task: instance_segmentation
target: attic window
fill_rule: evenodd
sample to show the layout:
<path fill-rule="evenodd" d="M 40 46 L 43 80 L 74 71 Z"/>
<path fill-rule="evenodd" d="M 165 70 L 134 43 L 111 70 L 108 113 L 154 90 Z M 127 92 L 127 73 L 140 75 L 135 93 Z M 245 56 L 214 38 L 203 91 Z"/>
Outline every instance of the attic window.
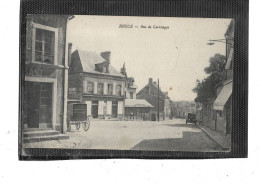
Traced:
<path fill-rule="evenodd" d="M 107 73 L 107 69 L 104 65 L 103 68 L 102 72 L 104 73 Z"/>

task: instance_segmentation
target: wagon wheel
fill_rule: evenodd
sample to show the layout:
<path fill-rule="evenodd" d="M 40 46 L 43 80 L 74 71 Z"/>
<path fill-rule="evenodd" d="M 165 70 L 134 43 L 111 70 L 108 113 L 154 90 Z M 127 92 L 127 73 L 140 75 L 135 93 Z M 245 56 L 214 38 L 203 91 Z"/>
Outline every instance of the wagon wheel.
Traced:
<path fill-rule="evenodd" d="M 68 116 L 67 118 L 67 131 L 70 132 L 71 130 L 70 118 Z"/>
<path fill-rule="evenodd" d="M 78 131 L 80 127 L 80 123 L 76 123 L 75 126 Z"/>
<path fill-rule="evenodd" d="M 90 122 L 88 118 L 86 118 L 88 119 L 83 122 L 83 127 L 86 132 L 88 130 L 90 126 Z"/>

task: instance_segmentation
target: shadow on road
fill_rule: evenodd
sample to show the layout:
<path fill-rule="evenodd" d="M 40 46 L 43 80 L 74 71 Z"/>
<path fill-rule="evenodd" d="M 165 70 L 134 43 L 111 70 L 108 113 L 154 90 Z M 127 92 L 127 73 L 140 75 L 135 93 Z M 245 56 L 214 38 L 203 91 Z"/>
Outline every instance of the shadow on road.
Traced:
<path fill-rule="evenodd" d="M 208 151 L 221 151 L 221 149 L 215 142 L 210 139 L 202 132 L 187 132 L 185 131 L 182 138 L 172 138 L 158 139 L 154 139 L 144 140 L 139 143 L 130 149 L 133 150 L 144 150 L 163 151 L 193 151 L 197 152 Z"/>

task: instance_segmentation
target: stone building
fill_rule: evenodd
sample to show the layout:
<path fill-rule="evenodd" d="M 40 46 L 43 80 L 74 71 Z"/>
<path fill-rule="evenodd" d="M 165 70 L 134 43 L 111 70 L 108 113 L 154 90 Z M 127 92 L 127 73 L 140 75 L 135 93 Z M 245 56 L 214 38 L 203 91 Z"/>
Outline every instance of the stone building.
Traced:
<path fill-rule="evenodd" d="M 55 131 L 59 133 L 64 133 L 66 129 L 67 101 L 68 60 L 68 49 L 66 33 L 67 27 L 67 22 L 74 16 L 56 15 L 27 15 L 26 32 L 26 59 L 22 62 L 24 69 L 23 84 L 22 115 L 22 128 L 27 132 L 23 133 L 26 137 L 30 137 L 30 131 L 34 131 L 34 136 L 38 136 L 38 140 L 42 139 L 36 130 L 47 129 L 53 134 L 57 134 Z M 54 139 L 61 137 L 57 135 L 51 138 L 57 137 Z M 33 136 L 30 141 L 33 141 Z M 47 138 L 45 135 L 45 141 Z M 28 138 L 24 138 L 25 141 Z"/>
<path fill-rule="evenodd" d="M 112 66 L 110 59 L 111 53 L 110 51 L 102 52 L 99 54 L 93 52 L 80 50 L 75 50 L 71 55 L 71 63 L 69 69 L 69 95 L 68 93 L 69 101 L 69 109 L 72 103 L 76 101 L 87 104 L 87 115 L 93 118 L 123 118 L 124 116 L 125 82 L 125 77 Z"/>

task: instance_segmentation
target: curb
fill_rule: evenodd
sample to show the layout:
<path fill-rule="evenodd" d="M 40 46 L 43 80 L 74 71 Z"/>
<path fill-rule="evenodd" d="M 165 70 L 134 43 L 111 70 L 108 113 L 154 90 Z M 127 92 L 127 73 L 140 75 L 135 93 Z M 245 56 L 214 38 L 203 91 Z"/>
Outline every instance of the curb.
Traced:
<path fill-rule="evenodd" d="M 230 150 L 230 148 L 224 147 L 218 142 L 217 142 L 211 134 L 206 130 L 202 127 L 198 125 L 197 124 L 198 128 L 199 128 L 212 140 L 220 147 L 222 148 L 222 150 L 226 151 Z"/>

